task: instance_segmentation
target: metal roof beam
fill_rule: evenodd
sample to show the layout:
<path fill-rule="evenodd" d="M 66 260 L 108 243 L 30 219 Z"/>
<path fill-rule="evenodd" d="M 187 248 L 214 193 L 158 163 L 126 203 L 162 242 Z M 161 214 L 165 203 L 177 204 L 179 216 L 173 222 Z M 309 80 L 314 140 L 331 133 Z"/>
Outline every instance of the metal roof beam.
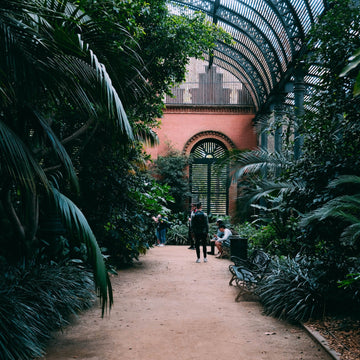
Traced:
<path fill-rule="evenodd" d="M 261 111 L 267 111 L 269 105 L 278 94 L 282 93 L 286 84 L 290 82 L 294 69 L 294 65 L 305 49 L 304 38 L 317 18 L 325 11 L 328 5 L 328 0 L 167 0 L 171 3 L 181 7 L 187 6 L 192 11 L 202 11 L 217 24 L 231 33 L 235 41 L 233 47 L 218 42 L 214 58 L 210 58 L 210 62 L 215 61 L 220 64 L 226 64 L 233 74 L 241 74 L 241 79 L 246 79 L 249 92 L 254 98 L 254 102 Z M 309 85 L 316 80 L 311 72 L 305 78 Z"/>
<path fill-rule="evenodd" d="M 214 57 L 214 64 L 219 66 L 223 68 L 228 71 L 238 79 L 246 88 L 250 94 L 254 102 L 254 106 L 258 109 L 260 100 L 258 97 L 258 93 L 253 84 L 251 77 L 246 73 L 244 69 L 238 67 L 233 59 L 224 54 L 220 57 L 215 54 Z"/>

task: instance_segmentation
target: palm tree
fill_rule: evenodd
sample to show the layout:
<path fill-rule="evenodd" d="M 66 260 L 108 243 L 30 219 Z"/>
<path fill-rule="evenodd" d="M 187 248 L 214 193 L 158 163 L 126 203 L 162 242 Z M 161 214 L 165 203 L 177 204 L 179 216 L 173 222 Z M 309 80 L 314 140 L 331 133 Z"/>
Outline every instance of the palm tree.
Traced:
<path fill-rule="evenodd" d="M 71 156 L 65 148 L 64 144 L 78 137 L 94 125 L 98 126 L 100 120 L 109 124 L 122 138 L 133 139 L 132 130 L 117 92 L 114 87 L 105 66 L 94 53 L 90 44 L 85 42 L 82 37 L 82 29 L 95 32 L 97 25 L 71 1 L 3 0 L 0 5 L 0 53 L 5 55 L 0 58 L 0 215 L 10 223 L 12 238 L 7 241 L 16 241 L 21 258 L 31 257 L 35 247 L 39 223 L 39 211 L 43 205 L 50 202 L 57 210 L 71 233 L 75 233 L 87 246 L 94 272 L 96 285 L 102 300 L 103 311 L 112 301 L 111 288 L 101 252 L 94 236 L 85 218 L 75 204 L 60 189 L 67 190 L 70 183 L 77 190 L 77 179 Z M 62 105 L 67 103 L 84 119 L 77 130 L 63 118 L 59 120 Z M 73 130 L 72 134 L 63 139 L 61 132 L 65 125 L 69 125 Z M 66 176 L 67 182 L 58 182 L 59 176 Z"/>
<path fill-rule="evenodd" d="M 355 248 L 360 248 L 360 194 L 359 190 L 360 182 L 360 177 L 353 175 L 343 175 L 331 181 L 328 186 L 331 189 L 336 189 L 343 192 L 327 202 L 322 206 L 315 210 L 304 215 L 300 223 L 301 226 L 306 226 L 312 223 L 319 223 L 329 218 L 340 220 L 343 227 L 340 239 L 345 245 Z M 348 190 L 344 192 L 344 188 Z"/>

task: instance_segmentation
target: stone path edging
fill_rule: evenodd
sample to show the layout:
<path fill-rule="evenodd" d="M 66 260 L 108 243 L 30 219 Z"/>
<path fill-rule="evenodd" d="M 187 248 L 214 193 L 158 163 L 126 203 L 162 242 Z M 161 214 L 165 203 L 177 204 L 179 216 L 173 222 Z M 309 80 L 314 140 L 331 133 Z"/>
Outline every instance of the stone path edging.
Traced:
<path fill-rule="evenodd" d="M 312 329 L 308 326 L 304 324 L 301 324 L 303 328 L 307 331 L 312 338 L 322 346 L 325 351 L 327 351 L 330 356 L 335 360 L 341 360 L 341 358 L 339 354 L 334 350 L 330 348 L 327 341 L 319 332 Z"/>

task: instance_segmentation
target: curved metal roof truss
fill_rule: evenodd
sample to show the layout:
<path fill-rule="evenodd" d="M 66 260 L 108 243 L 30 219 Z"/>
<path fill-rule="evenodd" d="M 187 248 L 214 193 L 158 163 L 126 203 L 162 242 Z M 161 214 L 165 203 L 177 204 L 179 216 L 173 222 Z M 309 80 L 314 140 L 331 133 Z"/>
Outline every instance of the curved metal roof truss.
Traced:
<path fill-rule="evenodd" d="M 230 46 L 219 42 L 217 48 L 211 61 L 229 71 L 239 79 L 246 86 L 254 101 L 255 105 L 258 109 L 265 104 L 274 90 L 292 66 L 293 62 L 301 53 L 306 35 L 313 24 L 325 9 L 326 0 L 168 0 L 170 10 L 175 12 L 182 8 L 190 14 L 195 11 L 203 11 L 210 20 L 222 27 L 234 37 L 234 44 Z"/>

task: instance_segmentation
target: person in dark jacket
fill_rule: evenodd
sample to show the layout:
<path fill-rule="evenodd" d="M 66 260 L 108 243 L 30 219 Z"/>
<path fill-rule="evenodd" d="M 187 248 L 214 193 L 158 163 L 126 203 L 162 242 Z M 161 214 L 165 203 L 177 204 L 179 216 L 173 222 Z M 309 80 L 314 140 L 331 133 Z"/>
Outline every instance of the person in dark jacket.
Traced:
<path fill-rule="evenodd" d="M 168 219 L 165 217 L 161 215 L 158 215 L 158 226 L 159 234 L 160 246 L 165 246 L 166 242 L 166 236 L 168 225 Z"/>
<path fill-rule="evenodd" d="M 200 244 L 203 248 L 203 252 L 204 262 L 207 262 L 207 238 L 209 230 L 209 227 L 207 214 L 202 211 L 202 205 L 200 201 L 196 206 L 196 211 L 194 215 L 191 220 L 191 227 L 194 234 L 195 242 L 195 246 L 197 257 L 196 263 L 200 263 Z"/>

